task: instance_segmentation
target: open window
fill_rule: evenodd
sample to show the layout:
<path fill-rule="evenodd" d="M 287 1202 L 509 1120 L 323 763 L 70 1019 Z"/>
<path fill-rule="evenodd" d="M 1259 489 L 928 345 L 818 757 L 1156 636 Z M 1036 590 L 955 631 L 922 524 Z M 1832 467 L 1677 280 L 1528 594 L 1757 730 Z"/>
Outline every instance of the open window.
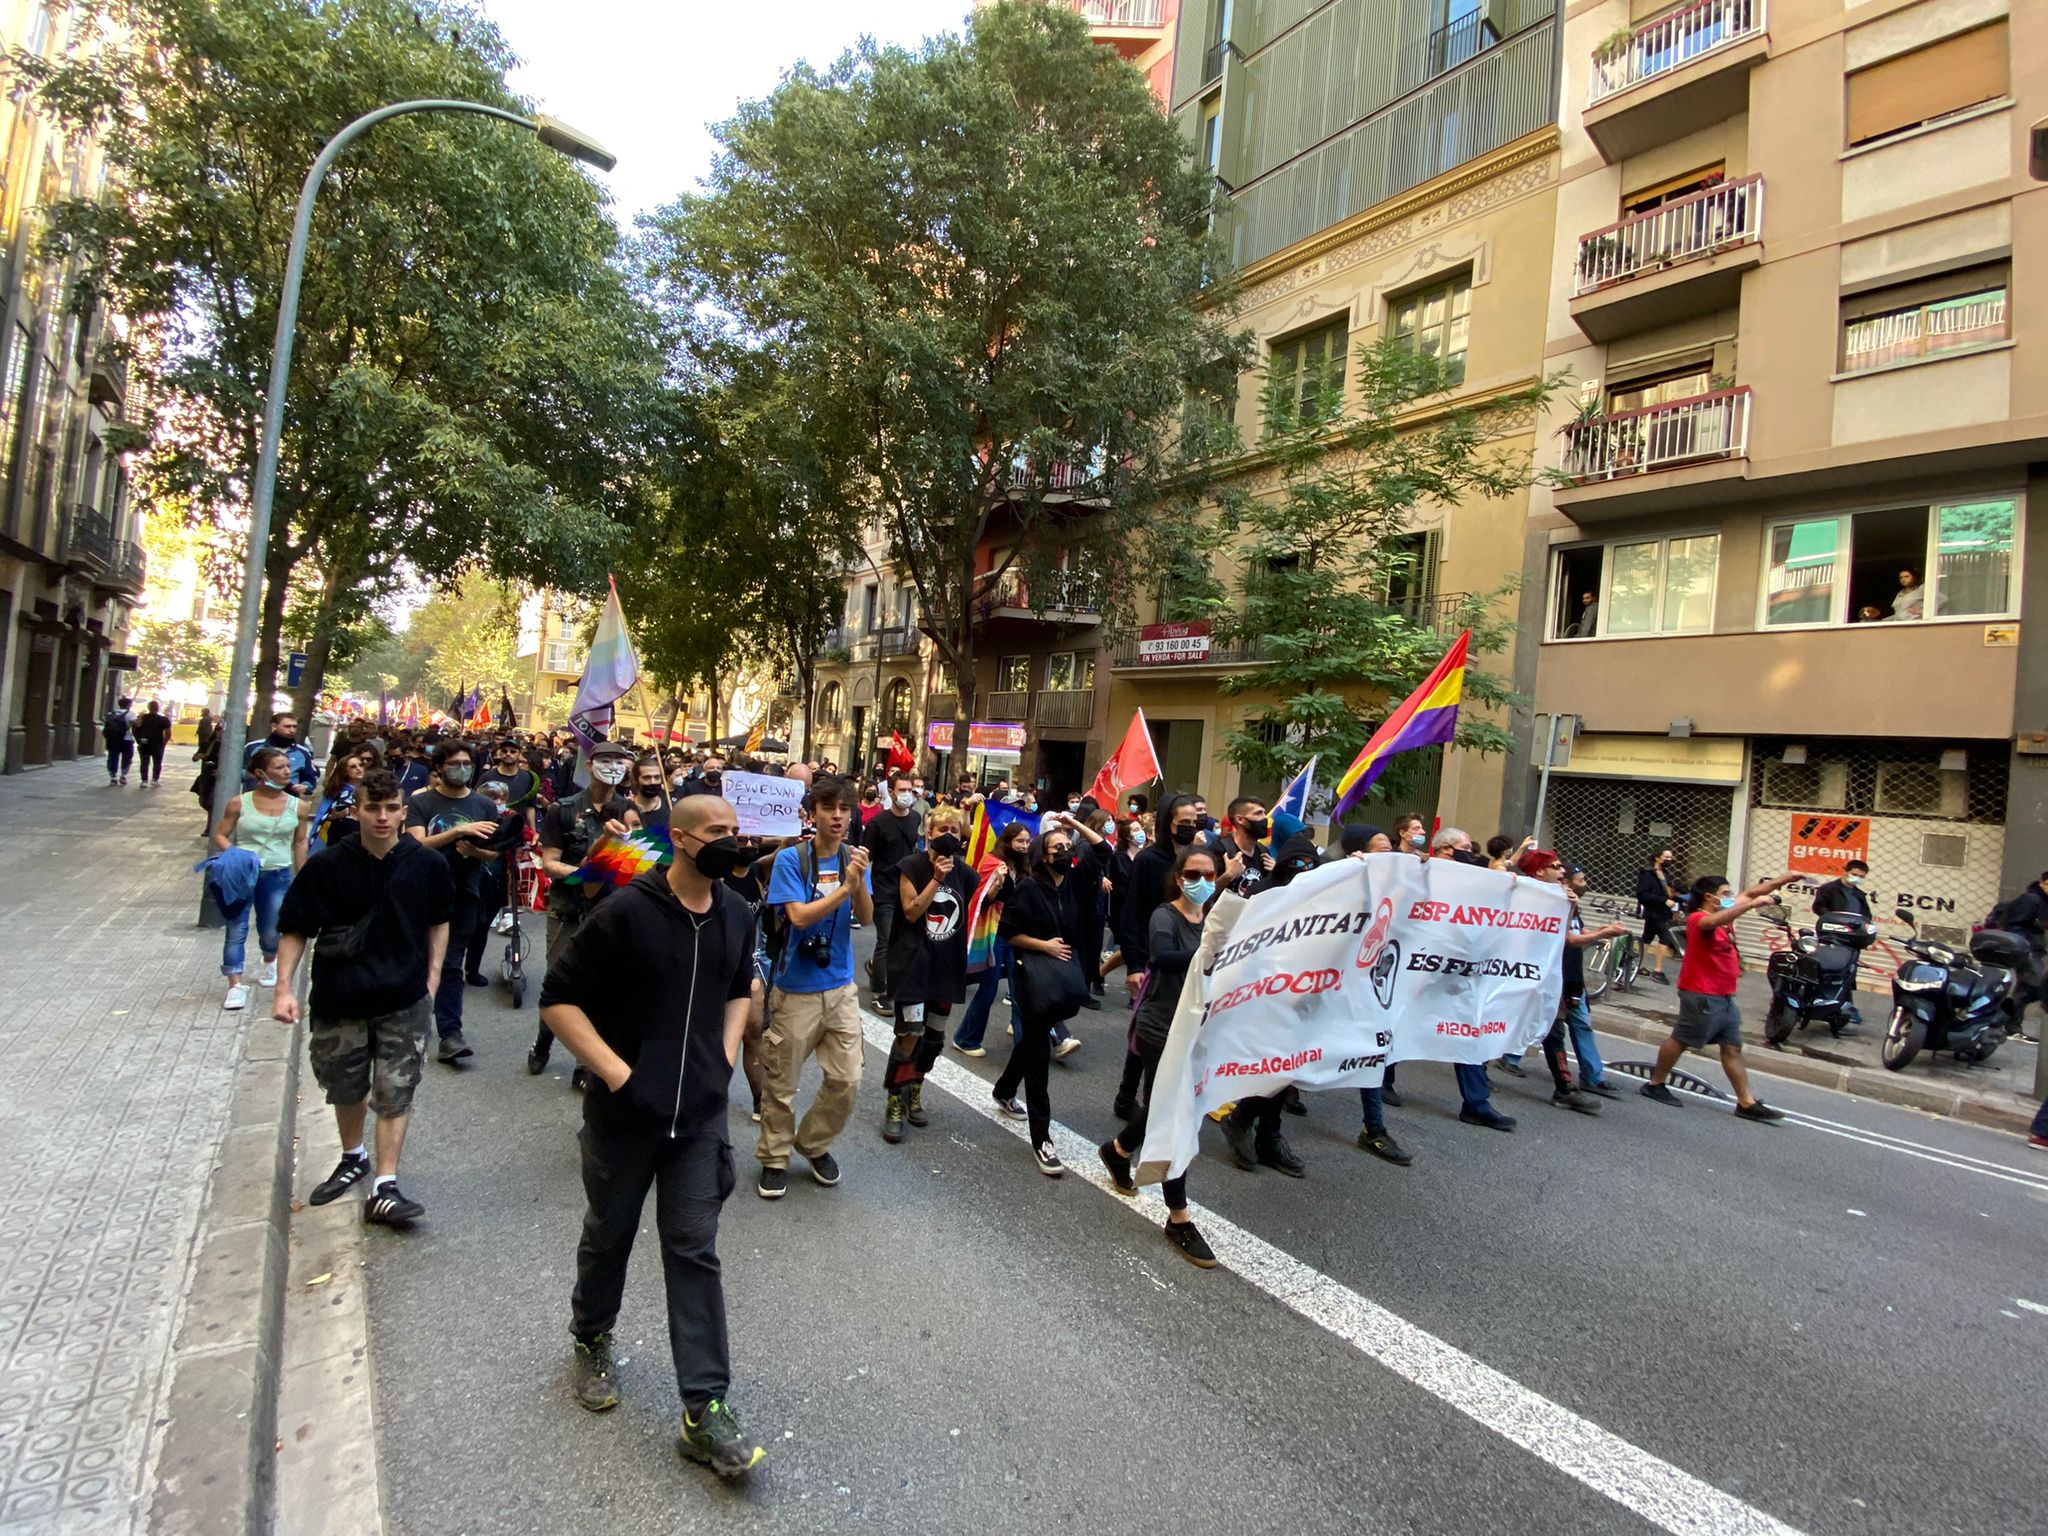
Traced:
<path fill-rule="evenodd" d="M 1621 211 L 1624 218 L 1643 214 L 1722 184 L 1726 180 L 1725 162 L 1717 161 L 1710 165 L 1697 168 L 1626 194 L 1621 199 Z"/>
<path fill-rule="evenodd" d="M 1550 635 L 1553 640 L 1705 633 L 1712 629 L 1719 534 L 1703 533 L 1565 547 L 1556 552 L 1552 578 Z"/>
<path fill-rule="evenodd" d="M 1781 522 L 1768 527 L 1761 624 L 1767 628 L 1844 624 L 1910 623 L 1932 618 L 1998 618 L 2012 615 L 2017 598 L 2013 567 L 2019 509 L 2016 497 L 1992 498 L 1880 509 Z"/>

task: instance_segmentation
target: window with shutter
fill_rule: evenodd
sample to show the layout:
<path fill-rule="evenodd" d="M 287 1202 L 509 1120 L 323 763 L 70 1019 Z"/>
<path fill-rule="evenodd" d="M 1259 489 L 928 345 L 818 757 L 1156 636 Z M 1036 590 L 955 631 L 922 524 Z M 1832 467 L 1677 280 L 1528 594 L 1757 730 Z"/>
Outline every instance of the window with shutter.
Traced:
<path fill-rule="evenodd" d="M 1847 142 L 1851 147 L 1876 141 L 2008 95 L 2010 77 L 2008 24 L 2004 19 L 1879 63 L 1847 76 Z"/>

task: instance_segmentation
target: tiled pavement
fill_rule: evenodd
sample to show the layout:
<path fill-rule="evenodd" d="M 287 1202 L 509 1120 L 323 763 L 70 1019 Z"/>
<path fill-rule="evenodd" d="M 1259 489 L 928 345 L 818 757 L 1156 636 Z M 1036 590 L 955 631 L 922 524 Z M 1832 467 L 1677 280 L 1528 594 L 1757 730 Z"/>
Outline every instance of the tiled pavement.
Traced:
<path fill-rule="evenodd" d="M 161 789 L 108 789 L 101 767 L 86 761 L 0 780 L 0 1139 L 6 1176 L 0 1183 L 0 1531 L 120 1532 L 142 1528 L 161 1434 L 170 1352 L 192 1266 L 203 1198 L 229 1112 L 230 1092 L 246 1029 L 267 1026 L 267 1007 L 230 1015 L 220 1010 L 219 932 L 197 929 L 200 810 L 190 792 L 189 751 L 176 751 Z"/>

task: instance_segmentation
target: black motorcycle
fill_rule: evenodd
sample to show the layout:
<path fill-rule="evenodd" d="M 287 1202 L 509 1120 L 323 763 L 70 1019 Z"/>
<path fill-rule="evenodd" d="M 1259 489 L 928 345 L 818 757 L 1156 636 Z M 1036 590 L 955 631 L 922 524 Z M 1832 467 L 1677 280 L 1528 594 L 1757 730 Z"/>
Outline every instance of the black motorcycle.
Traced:
<path fill-rule="evenodd" d="M 1858 955 L 1878 937 L 1873 921 L 1855 912 L 1837 911 L 1820 915 L 1813 928 L 1794 929 L 1781 914 L 1765 918 L 1788 936 L 1788 948 L 1771 956 L 1766 973 L 1772 996 L 1765 1018 L 1766 1040 L 1773 1048 L 1781 1048 L 1796 1028 L 1824 1023 L 1838 1039 L 1848 1025 L 1861 1021 L 1854 1003 Z"/>
<path fill-rule="evenodd" d="M 1968 955 L 1916 935 L 1901 944 L 1913 958 L 1900 965 L 1893 982 L 1893 1011 L 1880 1050 L 1884 1067 L 1902 1071 L 1922 1050 L 1951 1052 L 1963 1063 L 1978 1064 L 1988 1059 L 2006 1038 L 2018 1015 L 2019 979 L 2029 954 L 2024 938 L 1996 930 L 1982 930 L 1972 936 Z M 1911 929 L 1915 926 L 1911 914 L 1902 908 L 1894 915 Z"/>

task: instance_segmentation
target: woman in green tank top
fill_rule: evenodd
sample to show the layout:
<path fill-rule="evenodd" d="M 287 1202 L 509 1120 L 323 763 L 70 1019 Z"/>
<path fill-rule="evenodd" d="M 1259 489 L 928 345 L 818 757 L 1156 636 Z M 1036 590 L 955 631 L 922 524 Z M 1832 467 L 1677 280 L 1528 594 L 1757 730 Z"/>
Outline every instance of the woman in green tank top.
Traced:
<path fill-rule="evenodd" d="M 288 793 L 292 764 L 283 750 L 272 747 L 258 752 L 251 764 L 257 787 L 231 800 L 212 837 L 216 850 L 238 847 L 258 856 L 260 874 L 251 900 L 226 916 L 222 970 L 229 983 L 223 1008 L 233 1011 L 247 1006 L 248 990 L 243 982 L 248 924 L 253 910 L 264 964 L 258 980 L 262 986 L 275 986 L 279 912 L 292 876 L 307 855 L 312 803 Z"/>

